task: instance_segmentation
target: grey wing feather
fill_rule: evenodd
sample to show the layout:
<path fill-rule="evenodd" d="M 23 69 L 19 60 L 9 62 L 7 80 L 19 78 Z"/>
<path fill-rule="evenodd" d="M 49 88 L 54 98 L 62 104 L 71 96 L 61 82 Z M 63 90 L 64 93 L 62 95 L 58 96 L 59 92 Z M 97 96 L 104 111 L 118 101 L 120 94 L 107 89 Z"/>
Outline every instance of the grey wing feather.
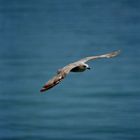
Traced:
<path fill-rule="evenodd" d="M 111 58 L 117 56 L 119 53 L 120 55 L 120 50 L 119 50 L 109 53 L 101 55 L 88 57 L 84 58 L 80 60 L 79 61 L 79 62 L 83 62 L 84 63 L 88 61 L 93 60 L 100 58 Z"/>

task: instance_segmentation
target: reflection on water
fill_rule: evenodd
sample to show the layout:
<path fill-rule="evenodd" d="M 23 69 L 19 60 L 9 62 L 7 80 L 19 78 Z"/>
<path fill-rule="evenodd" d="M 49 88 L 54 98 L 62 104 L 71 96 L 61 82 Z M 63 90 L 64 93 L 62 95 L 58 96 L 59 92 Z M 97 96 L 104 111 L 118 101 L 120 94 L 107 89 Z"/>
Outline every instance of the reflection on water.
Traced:
<path fill-rule="evenodd" d="M 33 140 L 43 139 L 64 140 L 68 139 L 83 140 L 88 139 L 103 140 L 128 140 L 132 139 L 139 140 L 140 136 L 139 132 L 140 130 L 140 107 L 140 89 L 139 85 L 140 81 L 139 68 L 140 59 L 139 55 L 140 51 L 139 47 L 140 43 L 138 38 L 140 33 L 139 18 L 140 9 L 138 1 L 123 1 L 119 0 L 115 2 L 110 0 L 104 1 L 93 0 L 67 1 L 59 0 L 61 1 L 19 1 L 16 0 L 12 1 L 0 1 L 0 28 L 1 32 L 0 37 L 0 43 L 1 47 L 0 56 L 0 62 L 1 66 L 0 73 L 1 84 L 0 105 L 1 114 L 0 117 L 0 139 L 6 140 L 11 139 Z M 94 62 L 90 62 L 92 69 L 84 73 L 76 74 L 72 73 L 60 84 L 45 94 L 40 94 L 39 91 L 44 83 L 55 74 L 56 70 L 69 63 L 89 55 L 95 55 L 112 51 L 118 49 L 122 50 L 121 56 L 111 59 L 98 60 Z"/>

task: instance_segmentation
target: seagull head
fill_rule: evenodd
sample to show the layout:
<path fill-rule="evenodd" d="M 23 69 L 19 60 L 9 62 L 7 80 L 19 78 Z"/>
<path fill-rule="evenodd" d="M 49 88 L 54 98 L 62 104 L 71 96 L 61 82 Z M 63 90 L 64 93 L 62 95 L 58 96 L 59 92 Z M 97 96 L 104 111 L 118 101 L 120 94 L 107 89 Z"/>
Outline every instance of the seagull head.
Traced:
<path fill-rule="evenodd" d="M 88 67 L 86 68 L 89 70 L 92 68 Z"/>
<path fill-rule="evenodd" d="M 88 64 L 83 63 L 85 64 L 83 65 L 87 68 L 86 69 L 90 70 L 91 69 Z"/>

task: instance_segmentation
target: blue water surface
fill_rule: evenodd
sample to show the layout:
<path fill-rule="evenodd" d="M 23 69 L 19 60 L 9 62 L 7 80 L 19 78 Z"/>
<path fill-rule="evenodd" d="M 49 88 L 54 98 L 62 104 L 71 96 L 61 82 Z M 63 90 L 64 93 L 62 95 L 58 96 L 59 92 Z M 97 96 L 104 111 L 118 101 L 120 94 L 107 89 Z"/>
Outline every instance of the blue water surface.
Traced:
<path fill-rule="evenodd" d="M 140 1 L 136 0 L 46 0 L 0 0 L 0 88 L 0 139 L 3 140 L 140 140 Z M 118 57 L 110 59 L 102 59 L 89 63 L 92 69 L 83 73 L 70 73 L 63 82 L 42 95 L 39 91 L 43 84 L 53 76 L 58 69 L 74 61 L 90 55 L 97 55 L 113 51 L 120 49 L 121 53 Z"/>

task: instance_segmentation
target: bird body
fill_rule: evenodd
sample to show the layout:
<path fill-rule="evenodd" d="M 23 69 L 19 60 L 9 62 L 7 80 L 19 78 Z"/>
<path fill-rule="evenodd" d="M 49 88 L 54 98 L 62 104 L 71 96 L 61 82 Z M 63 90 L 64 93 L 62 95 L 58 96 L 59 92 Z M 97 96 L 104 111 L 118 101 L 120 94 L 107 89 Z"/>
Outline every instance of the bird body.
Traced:
<path fill-rule="evenodd" d="M 84 58 L 80 60 L 67 65 L 61 69 L 60 68 L 57 72 L 57 75 L 55 76 L 51 79 L 44 85 L 40 91 L 43 92 L 53 87 L 59 83 L 65 78 L 68 73 L 69 75 L 69 72 L 83 72 L 87 69 L 90 69 L 89 65 L 85 63 L 91 60 L 93 60 L 101 58 L 111 58 L 117 56 L 120 52 L 120 50 L 119 50 L 117 51 L 116 51 L 109 53 L 101 55 L 96 56 L 92 56 Z"/>
<path fill-rule="evenodd" d="M 77 66 L 70 70 L 72 71 L 69 72 L 83 72 L 87 69 L 90 69 L 88 65 L 89 64 L 82 63 L 84 64 L 80 63 L 82 64 L 79 64 L 79 66 Z"/>

